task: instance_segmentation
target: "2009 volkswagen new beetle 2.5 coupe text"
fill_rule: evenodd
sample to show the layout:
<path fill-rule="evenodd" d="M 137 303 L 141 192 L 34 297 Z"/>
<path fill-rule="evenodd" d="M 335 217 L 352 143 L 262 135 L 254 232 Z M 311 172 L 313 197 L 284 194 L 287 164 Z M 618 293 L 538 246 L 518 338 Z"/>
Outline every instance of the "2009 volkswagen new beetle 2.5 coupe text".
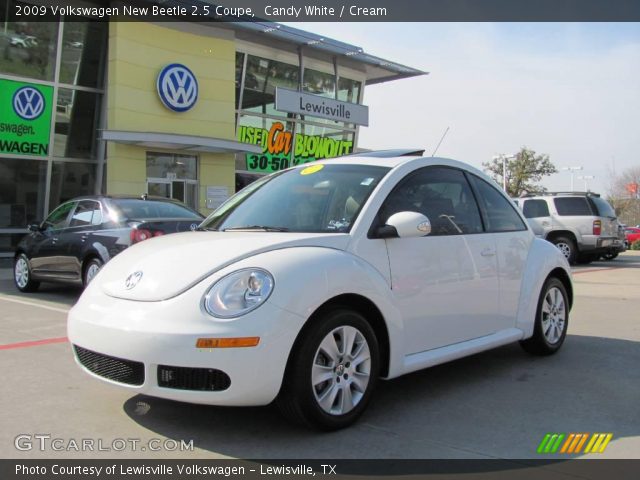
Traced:
<path fill-rule="evenodd" d="M 519 340 L 529 353 L 546 355 L 558 351 L 565 338 L 573 293 L 569 267 L 563 255 L 550 243 L 536 238 L 522 215 L 489 178 L 468 165 L 449 159 L 399 156 L 394 158 L 353 156 L 295 167 L 260 179 L 236 194 L 206 219 L 196 231 L 155 238 L 126 249 L 99 272 L 69 314 L 68 333 L 78 363 L 90 374 L 135 392 L 187 402 L 220 405 L 264 405 L 276 400 L 286 416 L 304 424 L 328 431 L 352 424 L 367 406 L 378 378 L 390 378 Z"/>

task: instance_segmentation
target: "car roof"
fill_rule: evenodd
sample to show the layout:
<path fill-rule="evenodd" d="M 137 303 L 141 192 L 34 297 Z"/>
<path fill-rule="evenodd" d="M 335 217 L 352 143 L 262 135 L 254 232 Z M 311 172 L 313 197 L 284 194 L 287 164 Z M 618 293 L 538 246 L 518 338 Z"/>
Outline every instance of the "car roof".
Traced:
<path fill-rule="evenodd" d="M 68 200 L 69 201 L 92 200 L 112 199 L 116 200 L 121 199 L 129 200 L 152 201 L 159 201 L 182 204 L 177 200 L 161 196 L 145 195 L 121 194 L 100 194 L 98 195 L 88 195 L 78 196 Z"/>

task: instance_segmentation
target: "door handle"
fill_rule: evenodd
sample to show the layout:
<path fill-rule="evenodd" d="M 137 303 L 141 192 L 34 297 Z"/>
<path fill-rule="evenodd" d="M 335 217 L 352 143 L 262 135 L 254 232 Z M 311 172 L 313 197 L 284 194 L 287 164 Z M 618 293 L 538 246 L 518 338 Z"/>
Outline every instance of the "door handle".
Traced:
<path fill-rule="evenodd" d="M 480 254 L 484 257 L 490 257 L 495 256 L 496 253 L 494 249 L 490 248 L 486 248 L 482 250 Z"/>

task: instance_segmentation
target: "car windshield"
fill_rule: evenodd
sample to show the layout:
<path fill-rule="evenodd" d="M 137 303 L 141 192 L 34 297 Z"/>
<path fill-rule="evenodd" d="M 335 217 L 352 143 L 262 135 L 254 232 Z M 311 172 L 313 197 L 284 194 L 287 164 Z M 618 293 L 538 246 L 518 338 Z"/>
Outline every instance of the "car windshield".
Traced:
<path fill-rule="evenodd" d="M 169 218 L 202 219 L 197 213 L 184 206 L 168 201 L 133 199 L 112 199 L 112 203 L 118 208 L 125 218 L 132 219 Z"/>
<path fill-rule="evenodd" d="M 280 172 L 256 181 L 232 197 L 213 213 L 202 223 L 201 228 L 221 231 L 233 229 L 303 232 L 348 232 L 370 194 L 390 169 L 386 167 L 365 165 L 323 164 L 317 164 L 305 167 Z"/>

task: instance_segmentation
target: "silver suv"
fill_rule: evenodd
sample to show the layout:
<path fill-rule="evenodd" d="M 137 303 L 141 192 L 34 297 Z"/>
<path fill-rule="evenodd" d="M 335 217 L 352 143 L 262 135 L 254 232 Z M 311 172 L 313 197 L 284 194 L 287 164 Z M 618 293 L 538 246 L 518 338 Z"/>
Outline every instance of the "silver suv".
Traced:
<path fill-rule="evenodd" d="M 558 193 L 532 194 L 514 200 L 520 207 L 536 235 L 553 243 L 560 249 L 571 264 L 586 263 L 596 260 L 602 256 L 608 259 L 615 258 L 620 251 L 624 251 L 624 246 L 620 241 L 618 234 L 618 221 L 614 210 L 609 203 L 597 194 L 589 192 L 556 192 Z"/>

